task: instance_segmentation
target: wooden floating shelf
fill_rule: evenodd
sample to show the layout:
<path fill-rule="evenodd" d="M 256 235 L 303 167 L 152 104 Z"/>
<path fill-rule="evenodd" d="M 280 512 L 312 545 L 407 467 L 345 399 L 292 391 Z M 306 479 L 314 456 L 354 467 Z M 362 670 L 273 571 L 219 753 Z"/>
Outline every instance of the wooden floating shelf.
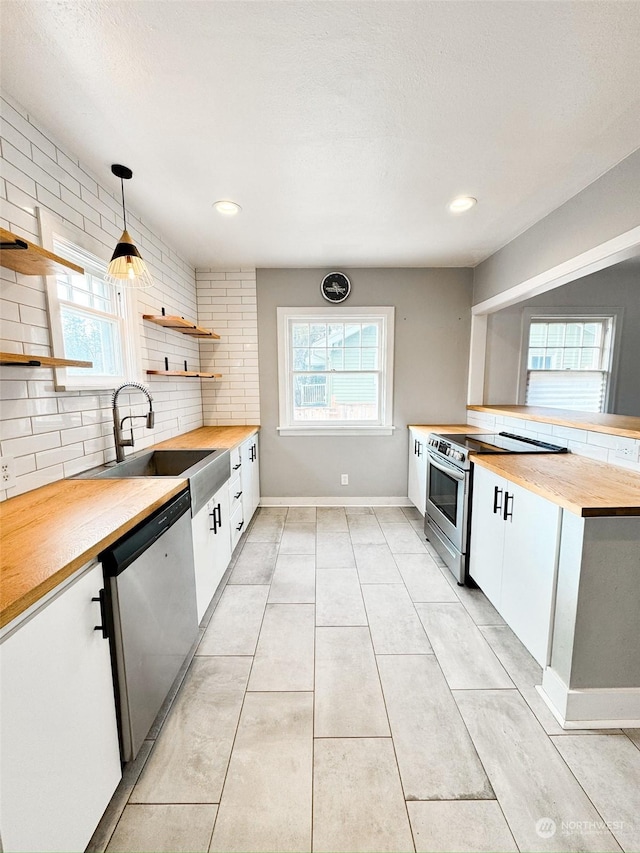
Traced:
<path fill-rule="evenodd" d="M 222 378 L 222 374 L 209 373 L 193 371 L 175 370 L 147 370 L 146 373 L 152 375 L 180 376 L 206 378 Z"/>
<path fill-rule="evenodd" d="M 0 365 L 6 366 L 45 367 L 72 367 L 93 368 L 93 363 L 89 361 L 74 360 L 34 355 L 10 353 L 0 352 Z"/>
<path fill-rule="evenodd" d="M 165 328 L 169 328 L 184 334 L 196 337 L 219 339 L 221 336 L 210 330 L 198 326 L 191 321 L 179 316 L 171 315 L 153 315 L 143 314 L 143 319 L 156 324 Z"/>
<path fill-rule="evenodd" d="M 84 275 L 84 269 L 20 237 L 5 229 L 0 228 L 0 242 L 4 245 L 0 249 L 0 265 L 26 275 L 50 275 L 72 271 Z"/>

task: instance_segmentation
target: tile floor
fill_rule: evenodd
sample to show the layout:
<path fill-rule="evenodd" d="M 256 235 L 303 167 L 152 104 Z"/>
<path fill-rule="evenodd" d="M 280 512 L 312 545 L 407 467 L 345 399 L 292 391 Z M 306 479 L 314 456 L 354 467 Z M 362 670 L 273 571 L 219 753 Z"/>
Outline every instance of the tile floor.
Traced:
<path fill-rule="evenodd" d="M 230 576 L 166 720 L 130 766 L 89 849 L 115 851 L 615 851 L 640 851 L 640 731 L 566 732 L 559 727 L 535 689 L 542 671 L 479 590 L 459 588 L 422 536 L 422 520 L 414 508 L 291 508 L 261 508 L 236 552 Z"/>

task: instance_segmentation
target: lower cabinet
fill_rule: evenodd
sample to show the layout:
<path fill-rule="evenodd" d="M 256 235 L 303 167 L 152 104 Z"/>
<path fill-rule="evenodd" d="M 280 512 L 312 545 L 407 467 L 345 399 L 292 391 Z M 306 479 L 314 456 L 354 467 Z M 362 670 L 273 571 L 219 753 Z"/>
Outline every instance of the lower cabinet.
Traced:
<path fill-rule="evenodd" d="M 102 566 L 96 564 L 4 639 L 0 648 L 2 684 L 0 743 L 2 756 L 0 823 L 4 851 L 84 851 L 120 779 L 121 771 L 109 643 L 95 627 L 101 625 L 101 608 L 98 600 L 103 584 Z"/>
<path fill-rule="evenodd" d="M 244 527 L 248 525 L 255 511 L 259 504 L 260 494 L 258 435 L 256 434 L 241 445 L 241 455 L 242 465 L 241 472 Z"/>
<path fill-rule="evenodd" d="M 555 504 L 476 465 L 474 469 L 471 544 L 469 571 L 471 576 L 536 660 L 544 667 L 548 662 L 553 602 L 557 567 L 557 554 L 562 510 Z"/>
<path fill-rule="evenodd" d="M 227 481 L 199 512 L 192 519 L 198 621 L 200 622 L 214 595 L 222 577 L 229 564 L 232 550 L 231 539 L 231 525 L 229 501 L 229 481 Z"/>
<path fill-rule="evenodd" d="M 408 475 L 408 497 L 424 517 L 426 510 L 427 455 L 426 450 L 426 440 L 424 434 L 410 428 Z"/>

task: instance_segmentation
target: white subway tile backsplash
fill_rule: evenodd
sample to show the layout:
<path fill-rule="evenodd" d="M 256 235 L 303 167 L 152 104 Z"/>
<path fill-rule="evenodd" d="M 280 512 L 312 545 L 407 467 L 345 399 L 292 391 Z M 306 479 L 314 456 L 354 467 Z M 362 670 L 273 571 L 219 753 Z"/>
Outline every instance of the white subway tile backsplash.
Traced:
<path fill-rule="evenodd" d="M 2 455 L 6 455 L 16 457 L 35 453 L 60 446 L 61 442 L 59 432 L 54 432 L 36 435 L 30 435 L 18 438 L 10 439 L 1 442 Z"/>

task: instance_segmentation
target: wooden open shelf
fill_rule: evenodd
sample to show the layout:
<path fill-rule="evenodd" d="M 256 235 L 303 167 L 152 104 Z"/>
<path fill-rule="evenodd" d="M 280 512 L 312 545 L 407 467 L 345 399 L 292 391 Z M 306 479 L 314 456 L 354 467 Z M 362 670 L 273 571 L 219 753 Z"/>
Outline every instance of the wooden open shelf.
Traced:
<path fill-rule="evenodd" d="M 76 367 L 89 368 L 93 367 L 93 363 L 89 361 L 74 360 L 35 355 L 21 354 L 0 352 L 0 365 L 24 366 L 29 367 Z"/>
<path fill-rule="evenodd" d="M 206 378 L 221 378 L 222 374 L 180 370 L 147 370 L 146 373 L 152 375 L 180 376 Z"/>
<path fill-rule="evenodd" d="M 191 321 L 179 316 L 173 315 L 153 315 L 143 314 L 143 319 L 156 324 L 165 328 L 169 328 L 192 337 L 219 339 L 219 335 L 212 331 L 198 326 Z"/>
<path fill-rule="evenodd" d="M 0 228 L 0 242 L 7 245 L 0 249 L 0 265 L 26 275 L 50 275 L 72 271 L 84 275 L 84 269 L 20 237 L 5 229 Z"/>

